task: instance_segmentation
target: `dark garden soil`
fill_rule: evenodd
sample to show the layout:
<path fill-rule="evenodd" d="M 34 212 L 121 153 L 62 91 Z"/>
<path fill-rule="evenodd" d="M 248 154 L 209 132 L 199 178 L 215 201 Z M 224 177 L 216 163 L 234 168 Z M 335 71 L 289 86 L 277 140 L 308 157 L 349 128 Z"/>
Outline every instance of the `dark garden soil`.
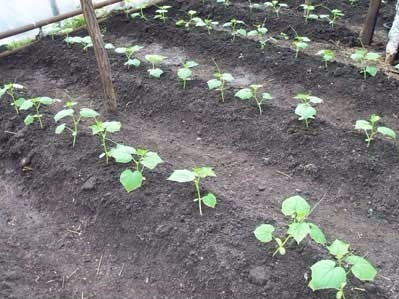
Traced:
<path fill-rule="evenodd" d="M 388 140 L 378 139 L 367 149 L 363 136 L 353 130 L 353 122 L 374 112 L 383 116 L 389 126 L 399 130 L 398 82 L 380 74 L 364 81 L 355 67 L 335 63 L 327 70 L 321 69 L 319 58 L 303 55 L 296 60 L 291 50 L 272 45 L 261 51 L 253 41 L 238 38 L 233 44 L 227 32 L 213 32 L 211 36 L 199 30 L 188 31 L 174 26 L 174 22 L 129 21 L 122 15 L 107 20 L 105 39 L 119 46 L 142 44 L 170 57 L 162 67 L 165 73 L 160 80 L 148 78 L 145 62 L 140 68 L 128 70 L 121 56 L 111 53 L 110 57 L 119 104 L 119 113 L 107 114 L 101 101 L 102 93 L 92 49 L 84 53 L 79 46 L 69 47 L 59 38 L 54 41 L 45 39 L 13 55 L 0 59 L 0 84 L 15 81 L 28 87 L 27 96 L 46 95 L 66 100 L 68 95 L 77 100 L 81 106 L 90 106 L 102 112 L 104 119 L 122 121 L 123 129 L 112 139 L 132 145 L 147 147 L 159 153 L 166 163 L 148 173 L 142 188 L 127 195 L 118 181 L 122 166 L 99 159 L 100 143 L 84 128 L 73 150 L 68 135 L 55 135 L 52 117 L 63 104 L 57 104 L 44 112 L 45 128 L 23 126 L 23 116 L 16 116 L 11 106 L 1 101 L 0 127 L 0 298 L 28 299 L 85 298 L 110 299 L 134 298 L 213 299 L 286 299 L 335 298 L 331 292 L 312 293 L 307 286 L 310 266 L 326 253 L 306 241 L 298 247 L 291 244 L 286 256 L 271 257 L 272 248 L 259 244 L 251 233 L 258 224 L 266 222 L 278 225 L 285 223 L 279 212 L 282 199 L 300 193 L 314 205 L 321 200 L 311 218 L 326 231 L 329 239 L 341 238 L 349 242 L 376 265 L 380 273 L 375 283 L 360 284 L 354 280 L 348 288 L 347 299 L 399 298 L 398 250 L 399 246 L 399 151 L 397 145 Z M 211 58 L 215 58 L 221 68 L 238 74 L 242 83 L 247 77 L 266 84 L 281 86 L 281 91 L 273 91 L 275 99 L 265 106 L 264 114 L 259 116 L 256 106 L 234 99 L 235 88 L 228 88 L 225 103 L 220 103 L 218 93 L 208 90 L 204 77 L 210 78 L 214 69 Z M 205 209 L 202 218 L 192 200 L 195 196 L 191 185 L 178 184 L 165 180 L 172 171 L 194 165 L 213 165 L 218 176 L 204 182 L 204 191 L 212 191 L 220 199 L 216 209 Z M 308 91 L 325 99 L 318 118 L 306 129 L 294 116 L 292 95 L 300 91 Z M 356 34 L 342 24 L 334 30 L 311 24 L 304 27 L 313 39 L 338 40 L 353 46 Z M 201 1 L 176 1 L 169 15 L 176 19 L 183 14 L 179 9 L 195 9 L 218 20 L 227 20 L 228 14 L 215 6 L 200 7 Z M 188 89 L 183 90 L 176 76 L 176 69 L 187 57 L 204 64 L 201 74 L 188 83 Z M 281 21 L 273 20 L 265 24 L 277 32 L 293 20 L 303 20 L 299 11 Z M 239 17 L 245 18 L 246 11 L 238 5 L 232 8 Z M 363 0 L 359 10 L 366 11 Z"/>

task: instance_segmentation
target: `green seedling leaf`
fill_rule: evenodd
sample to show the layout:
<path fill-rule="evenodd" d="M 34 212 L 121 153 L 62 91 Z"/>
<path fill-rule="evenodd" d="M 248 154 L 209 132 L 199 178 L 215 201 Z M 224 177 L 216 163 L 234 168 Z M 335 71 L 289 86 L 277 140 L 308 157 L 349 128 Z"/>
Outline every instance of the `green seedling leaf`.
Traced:
<path fill-rule="evenodd" d="M 222 86 L 222 82 L 220 80 L 216 79 L 212 79 L 207 82 L 209 89 L 216 89 L 221 87 Z"/>
<path fill-rule="evenodd" d="M 375 77 L 378 71 L 377 67 L 373 66 L 367 66 L 365 70 L 367 73 L 373 77 Z"/>
<path fill-rule="evenodd" d="M 113 148 L 111 148 L 110 152 L 110 156 L 114 158 L 117 163 L 128 163 L 132 161 L 133 159 L 133 154 L 136 154 L 136 150 L 132 147 L 123 145 L 121 144 L 117 144 L 117 146 Z"/>
<path fill-rule="evenodd" d="M 314 119 L 315 115 L 317 114 L 317 110 L 310 105 L 306 103 L 301 103 L 299 104 L 298 104 L 295 110 L 295 114 L 299 116 L 299 120 L 303 120 Z"/>
<path fill-rule="evenodd" d="M 194 167 L 193 170 L 197 177 L 198 176 L 200 178 L 212 177 L 216 177 L 216 176 L 215 172 L 214 172 L 212 167 Z"/>
<path fill-rule="evenodd" d="M 88 108 L 84 108 L 80 109 L 80 116 L 84 118 L 95 118 L 99 116 L 99 112 L 98 114 L 95 110 Z"/>
<path fill-rule="evenodd" d="M 194 172 L 184 169 L 182 170 L 175 170 L 168 178 L 168 180 L 177 182 L 181 183 L 194 181 L 196 177 L 196 175 Z"/>
<path fill-rule="evenodd" d="M 164 72 L 164 71 L 158 68 L 154 68 L 156 69 L 149 69 L 148 71 L 150 75 L 151 76 L 156 78 L 160 78 L 161 76 Z"/>
<path fill-rule="evenodd" d="M 56 134 L 60 134 L 65 130 L 66 124 L 60 124 L 62 125 L 58 125 L 56 128 L 55 132 Z"/>
<path fill-rule="evenodd" d="M 211 193 L 208 193 L 206 196 L 202 197 L 202 202 L 207 206 L 213 208 L 215 208 L 217 204 L 217 200 L 215 195 Z"/>
<path fill-rule="evenodd" d="M 143 179 L 142 173 L 138 171 L 133 171 L 129 169 L 125 169 L 121 174 L 120 177 L 120 181 L 123 186 L 127 192 L 130 192 L 135 190 L 141 187 Z"/>
<path fill-rule="evenodd" d="M 29 116 L 28 114 L 24 120 L 24 124 L 27 126 L 31 125 L 34 121 L 34 116 L 33 116 L 29 114 Z"/>
<path fill-rule="evenodd" d="M 340 289 L 342 284 L 346 284 L 346 272 L 344 268 L 340 267 L 336 267 L 336 262 L 331 260 L 321 260 L 313 265 L 311 268 L 311 280 L 308 286 L 314 291 L 324 289 Z"/>
<path fill-rule="evenodd" d="M 54 117 L 55 122 L 57 122 L 62 119 L 69 116 L 69 117 L 73 115 L 74 114 L 74 110 L 72 109 L 66 109 L 59 111 Z"/>
<path fill-rule="evenodd" d="M 346 243 L 340 240 L 335 240 L 331 245 L 327 247 L 329 251 L 329 253 L 333 255 L 339 260 L 341 260 L 345 255 L 349 253 L 349 244 Z"/>
<path fill-rule="evenodd" d="M 310 228 L 308 224 L 309 223 L 301 222 L 297 222 L 295 223 L 291 223 L 289 226 L 287 233 L 295 239 L 298 244 L 310 233 Z"/>
<path fill-rule="evenodd" d="M 326 237 L 325 236 L 322 230 L 316 225 L 312 223 L 308 223 L 309 225 L 310 230 L 309 234 L 312 239 L 317 243 L 323 245 L 327 243 Z"/>
<path fill-rule="evenodd" d="M 234 77 L 229 73 L 223 73 L 221 77 L 222 79 L 228 82 L 230 82 L 234 80 Z"/>
<path fill-rule="evenodd" d="M 254 232 L 256 238 L 261 242 L 266 243 L 272 241 L 273 237 L 273 233 L 275 229 L 272 225 L 268 224 L 262 224 L 256 228 Z"/>
<path fill-rule="evenodd" d="M 371 263 L 364 258 L 359 256 L 353 255 L 349 255 L 351 256 L 346 257 L 345 261 L 350 264 L 352 265 L 351 270 L 351 271 L 355 277 L 362 281 L 374 281 L 377 271 L 371 264 Z"/>
<path fill-rule="evenodd" d="M 121 123 L 118 121 L 113 121 L 109 122 L 103 122 L 102 125 L 105 129 L 108 132 L 112 133 L 120 131 L 121 127 Z"/>
<path fill-rule="evenodd" d="M 368 60 L 374 61 L 379 59 L 381 56 L 380 54 L 372 52 L 368 52 L 365 56 L 365 59 Z"/>
<path fill-rule="evenodd" d="M 247 100 L 251 99 L 254 95 L 252 90 L 249 88 L 245 88 L 240 90 L 234 95 L 237 97 L 241 99 L 242 100 Z"/>
<path fill-rule="evenodd" d="M 19 108 L 21 109 L 19 110 L 28 110 L 33 107 L 33 101 L 31 100 L 24 100 L 26 101 L 22 102 Z"/>
<path fill-rule="evenodd" d="M 182 79 L 183 80 L 189 80 L 192 74 L 192 71 L 188 68 L 181 68 L 179 69 L 178 70 L 178 77 Z"/>
<path fill-rule="evenodd" d="M 134 59 L 130 59 L 124 63 L 124 65 L 129 66 L 139 67 L 141 63 L 141 61 L 135 58 Z"/>
<path fill-rule="evenodd" d="M 281 210 L 284 215 L 287 216 L 292 216 L 293 218 L 297 218 L 298 220 L 302 220 L 306 218 L 310 213 L 310 206 L 306 200 L 302 197 L 297 195 L 288 198 L 283 201 Z"/>
<path fill-rule="evenodd" d="M 156 152 L 147 152 L 144 156 L 142 160 L 141 159 L 141 164 L 145 166 L 147 168 L 153 170 L 151 169 L 155 169 L 155 168 L 158 164 L 163 163 L 163 161 Z"/>
<path fill-rule="evenodd" d="M 357 120 L 355 124 L 355 129 L 362 130 L 368 131 L 366 130 L 372 130 L 373 128 L 373 127 L 370 123 L 369 121 L 363 120 Z"/>
<path fill-rule="evenodd" d="M 396 138 L 396 132 L 393 130 L 387 127 L 378 127 L 377 130 L 379 133 L 387 137 L 389 137 L 395 140 Z"/>

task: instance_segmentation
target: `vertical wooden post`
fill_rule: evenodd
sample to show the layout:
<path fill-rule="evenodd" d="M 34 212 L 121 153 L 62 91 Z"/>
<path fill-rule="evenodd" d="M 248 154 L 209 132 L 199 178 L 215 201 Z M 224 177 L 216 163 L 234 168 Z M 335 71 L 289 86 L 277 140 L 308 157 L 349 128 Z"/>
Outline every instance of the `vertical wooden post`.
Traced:
<path fill-rule="evenodd" d="M 372 41 L 377 20 L 377 18 L 381 2 L 381 0 L 370 0 L 369 7 L 366 19 L 360 37 L 363 44 L 364 45 L 370 45 Z"/>
<path fill-rule="evenodd" d="M 107 53 L 104 44 L 99 26 L 96 17 L 94 8 L 91 0 L 80 0 L 85 20 L 86 20 L 87 28 L 92 41 L 95 54 L 105 97 L 106 103 L 109 111 L 116 111 L 117 109 L 116 95 L 114 89 L 112 81 L 111 69 Z"/>

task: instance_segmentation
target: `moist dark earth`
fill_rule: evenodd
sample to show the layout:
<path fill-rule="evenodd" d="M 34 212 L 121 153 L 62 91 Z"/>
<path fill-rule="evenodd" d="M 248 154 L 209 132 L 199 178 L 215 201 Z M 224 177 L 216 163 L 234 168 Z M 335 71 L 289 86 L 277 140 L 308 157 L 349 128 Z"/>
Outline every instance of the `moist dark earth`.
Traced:
<path fill-rule="evenodd" d="M 325 291 L 314 293 L 307 287 L 311 264 L 327 256 L 325 251 L 306 241 L 299 245 L 289 244 L 287 255 L 272 257 L 273 246 L 259 244 L 253 236 L 253 229 L 262 222 L 282 227 L 276 232 L 281 235 L 286 221 L 279 211 L 283 199 L 295 194 L 305 196 L 312 205 L 319 203 L 311 218 L 324 229 L 330 241 L 339 238 L 351 243 L 354 250 L 366 255 L 378 268 L 379 274 L 375 282 L 363 284 L 353 280 L 347 288 L 347 298 L 399 298 L 398 274 L 399 152 L 396 142 L 379 138 L 367 149 L 363 136 L 353 129 L 354 122 L 375 112 L 382 117 L 386 125 L 399 130 L 398 81 L 381 72 L 374 78 L 364 80 L 355 66 L 334 63 L 324 70 L 319 58 L 303 54 L 296 60 L 292 50 L 271 43 L 262 51 L 255 41 L 239 38 L 233 43 L 228 32 L 213 31 L 211 35 L 201 29 L 187 30 L 173 25 L 188 9 L 196 9 L 201 17 L 210 17 L 223 23 L 233 16 L 255 24 L 263 21 L 265 14 L 257 11 L 249 19 L 245 1 L 237 1 L 229 8 L 202 1 L 173 1 L 168 22 L 131 20 L 122 15 L 111 16 L 103 25 L 106 29 L 104 39 L 118 46 L 143 44 L 145 53 L 163 54 L 169 58 L 161 67 L 166 73 L 159 80 L 148 78 L 146 62 L 136 69 L 126 69 L 123 56 L 109 52 L 118 102 L 118 113 L 108 113 L 104 104 L 93 50 L 83 51 L 77 44 L 69 48 L 60 37 L 53 40 L 45 38 L 25 49 L 0 59 L 0 83 L 17 82 L 26 86 L 25 97 L 44 95 L 66 100 L 70 97 L 79 102 L 79 107 L 91 107 L 101 112 L 103 120 L 119 120 L 123 123 L 121 132 L 112 136 L 113 141 L 156 150 L 166 163 L 147 173 L 143 188 L 127 194 L 119 183 L 119 174 L 126 167 L 98 158 L 101 148 L 99 140 L 89 132 L 85 121 L 74 149 L 69 135 L 55 135 L 53 116 L 64 104 L 58 103 L 43 110 L 45 128 L 23 126 L 24 113 L 18 116 L 5 100 L 0 101 L 0 298 L 28 299 L 83 298 L 113 299 L 132 298 L 217 299 L 221 298 L 250 299 L 271 298 L 287 299 L 334 298 L 334 292 Z M 268 15 L 266 25 L 275 36 L 291 27 L 318 42 L 338 41 L 346 47 L 358 46 L 358 32 L 348 25 L 360 26 L 367 9 L 367 0 L 352 8 L 344 1 L 334 1 L 334 6 L 345 11 L 346 17 L 333 28 L 317 23 L 305 24 L 300 9 L 289 10 L 283 19 Z M 220 204 L 214 209 L 205 209 L 202 218 L 198 213 L 193 186 L 165 180 L 174 169 L 189 168 L 196 165 L 213 165 L 218 177 L 204 181 L 203 192 L 211 191 L 217 195 Z M 317 118 L 306 129 L 294 114 L 296 92 L 310 92 L 324 99 Z M 258 82 L 271 89 L 274 99 L 266 104 L 263 115 L 259 115 L 255 105 L 233 98 L 237 88 Z M 224 70 L 236 75 L 236 83 L 228 88 L 225 103 L 221 103 L 217 92 L 208 90 L 206 82 L 215 70 L 211 57 Z M 197 60 L 201 65 L 184 91 L 175 70 L 187 59 Z M 394 3 L 390 1 L 382 7 L 378 29 L 383 30 L 382 23 L 392 17 Z M 298 7 L 301 1 L 286 1 L 292 7 Z M 144 12 L 150 17 L 155 12 L 153 7 Z M 372 49 L 381 50 L 382 44 L 374 44 Z M 73 35 L 88 35 L 84 30 Z"/>

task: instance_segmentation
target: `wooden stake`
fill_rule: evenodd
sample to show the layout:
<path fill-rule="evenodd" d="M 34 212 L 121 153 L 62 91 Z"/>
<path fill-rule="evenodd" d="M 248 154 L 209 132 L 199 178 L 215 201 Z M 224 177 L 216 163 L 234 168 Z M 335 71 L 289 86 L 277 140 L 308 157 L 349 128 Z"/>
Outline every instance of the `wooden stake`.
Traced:
<path fill-rule="evenodd" d="M 94 8 L 91 0 L 80 0 L 84 16 L 89 34 L 92 40 L 94 50 L 96 58 L 102 84 L 105 98 L 107 106 L 109 111 L 116 111 L 117 109 L 116 95 L 114 89 L 112 81 L 111 69 L 107 53 L 104 44 L 99 26 L 96 17 Z"/>
<path fill-rule="evenodd" d="M 364 45 L 369 45 L 371 44 L 374 33 L 381 1 L 382 0 L 370 0 L 369 7 L 366 19 L 360 37 L 363 44 Z"/>

